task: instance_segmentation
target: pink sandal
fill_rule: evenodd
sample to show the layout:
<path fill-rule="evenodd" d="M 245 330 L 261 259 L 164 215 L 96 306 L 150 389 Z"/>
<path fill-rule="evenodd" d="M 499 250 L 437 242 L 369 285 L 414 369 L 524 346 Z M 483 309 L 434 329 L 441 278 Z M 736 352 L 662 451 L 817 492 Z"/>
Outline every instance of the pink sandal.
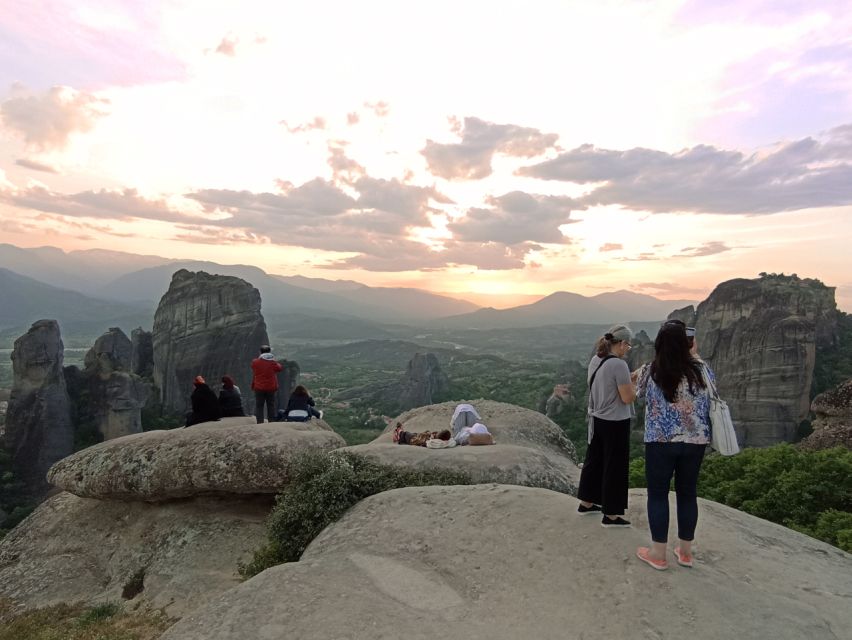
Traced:
<path fill-rule="evenodd" d="M 660 571 L 666 570 L 668 567 L 668 562 L 665 560 L 656 560 L 650 557 L 650 549 L 647 547 L 639 547 L 636 554 L 638 558 L 653 568 Z"/>
<path fill-rule="evenodd" d="M 693 558 L 691 554 L 682 554 L 680 547 L 675 547 L 673 551 L 679 565 L 684 567 L 693 568 Z"/>

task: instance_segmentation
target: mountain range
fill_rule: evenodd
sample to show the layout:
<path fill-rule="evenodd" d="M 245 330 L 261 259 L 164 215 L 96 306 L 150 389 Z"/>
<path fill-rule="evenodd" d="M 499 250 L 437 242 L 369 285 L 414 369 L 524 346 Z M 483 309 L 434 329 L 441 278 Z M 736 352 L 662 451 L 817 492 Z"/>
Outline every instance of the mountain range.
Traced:
<path fill-rule="evenodd" d="M 105 328 L 119 319 L 141 319 L 140 325 L 147 326 L 161 297 L 168 288 L 173 273 L 180 269 L 240 277 L 259 289 L 264 313 L 271 317 L 292 314 L 310 318 L 335 318 L 342 322 L 354 319 L 373 323 L 455 328 L 490 329 L 539 327 L 547 325 L 661 320 L 672 310 L 693 303 L 686 300 L 660 300 L 651 296 L 622 291 L 588 297 L 568 292 L 556 292 L 533 303 L 506 309 L 482 308 L 469 301 L 414 288 L 372 287 L 355 281 L 273 275 L 251 265 L 226 265 L 205 261 L 174 260 L 151 255 L 140 255 L 102 250 L 65 251 L 52 247 L 26 249 L 0 243 L 0 266 L 4 271 L 0 283 L 0 294 L 4 300 L 17 300 L 17 304 L 7 304 L 0 315 L 0 329 L 27 327 L 33 320 L 51 316 L 65 322 L 97 321 Z"/>

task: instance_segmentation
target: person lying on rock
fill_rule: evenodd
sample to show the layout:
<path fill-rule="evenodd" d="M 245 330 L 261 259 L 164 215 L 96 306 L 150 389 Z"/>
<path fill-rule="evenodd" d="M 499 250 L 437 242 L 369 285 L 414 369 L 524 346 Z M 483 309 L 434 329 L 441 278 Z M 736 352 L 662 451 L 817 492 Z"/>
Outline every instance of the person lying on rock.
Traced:
<path fill-rule="evenodd" d="M 405 431 L 401 423 L 397 423 L 393 433 L 393 443 L 425 447 L 427 442 L 431 439 L 436 439 L 447 440 L 451 439 L 451 434 L 449 430 L 444 430 L 440 432 L 434 431 L 426 431 L 417 433 Z"/>
<path fill-rule="evenodd" d="M 221 410 L 222 417 L 240 417 L 245 416 L 242 400 L 241 392 L 238 386 L 236 386 L 233 378 L 228 375 L 222 376 L 222 388 L 219 394 L 218 399 Z"/>
<path fill-rule="evenodd" d="M 192 411 L 187 415 L 186 422 L 187 427 L 199 423 L 220 420 L 221 414 L 221 410 L 218 399 L 215 393 L 206 383 L 205 379 L 201 375 L 197 375 L 194 381 L 194 389 L 191 395 L 191 401 Z"/>
<path fill-rule="evenodd" d="M 305 387 L 299 384 L 293 391 L 289 399 L 288 404 L 284 418 L 284 421 L 291 422 L 304 422 L 309 421 L 311 417 L 322 418 L 322 412 L 315 409 L 315 402 Z"/>
<path fill-rule="evenodd" d="M 466 437 L 464 443 L 472 446 L 485 445 L 491 445 L 495 444 L 493 436 L 488 429 L 487 426 L 481 423 L 477 423 L 467 429 Z"/>

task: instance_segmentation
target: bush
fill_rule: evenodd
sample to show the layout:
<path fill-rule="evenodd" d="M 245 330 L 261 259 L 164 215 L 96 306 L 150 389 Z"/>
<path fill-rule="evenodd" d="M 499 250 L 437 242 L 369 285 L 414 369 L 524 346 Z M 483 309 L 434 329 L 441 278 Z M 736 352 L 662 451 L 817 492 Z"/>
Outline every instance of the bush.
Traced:
<path fill-rule="evenodd" d="M 114 616 L 120 612 L 121 608 L 118 603 L 108 602 L 90 608 L 77 618 L 77 624 L 82 627 L 88 626 L 105 620 Z"/>
<path fill-rule="evenodd" d="M 698 481 L 698 495 L 799 531 L 848 551 L 852 550 L 852 451 L 840 447 L 819 451 L 803 451 L 786 443 L 766 448 L 746 448 L 737 456 L 727 457 L 711 454 L 705 458 Z M 635 460 L 631 462 L 629 479 L 631 487 L 644 487 L 644 460 Z"/>
<path fill-rule="evenodd" d="M 269 542 L 256 552 L 249 564 L 240 566 L 240 573 L 247 578 L 278 564 L 297 561 L 312 540 L 326 527 L 336 521 L 351 507 L 364 498 L 388 490 L 411 486 L 448 485 L 471 484 L 471 477 L 465 473 L 440 470 L 413 470 L 384 465 L 362 458 L 348 452 L 336 452 L 331 454 L 317 453 L 304 453 L 293 459 L 291 482 L 278 496 L 268 521 Z"/>

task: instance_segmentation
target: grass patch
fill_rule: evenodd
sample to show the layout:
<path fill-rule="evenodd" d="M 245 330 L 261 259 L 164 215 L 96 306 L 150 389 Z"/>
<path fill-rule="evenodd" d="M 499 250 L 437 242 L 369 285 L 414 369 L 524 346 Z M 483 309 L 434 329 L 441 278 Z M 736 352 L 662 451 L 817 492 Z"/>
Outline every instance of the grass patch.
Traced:
<path fill-rule="evenodd" d="M 249 564 L 239 566 L 241 576 L 248 578 L 272 566 L 298 560 L 311 541 L 326 527 L 336 521 L 351 507 L 364 498 L 388 490 L 410 486 L 455 485 L 471 484 L 472 480 L 467 473 L 442 470 L 414 470 L 376 463 L 348 452 L 336 452 L 331 454 L 319 453 L 303 453 L 293 460 L 291 482 L 278 496 L 268 521 L 268 543 L 256 552 Z"/>
<path fill-rule="evenodd" d="M 157 611 L 140 613 L 123 612 L 118 604 L 108 603 L 91 607 L 62 604 L 16 614 L 9 601 L 0 601 L 0 640 L 156 640 L 174 621 Z"/>

